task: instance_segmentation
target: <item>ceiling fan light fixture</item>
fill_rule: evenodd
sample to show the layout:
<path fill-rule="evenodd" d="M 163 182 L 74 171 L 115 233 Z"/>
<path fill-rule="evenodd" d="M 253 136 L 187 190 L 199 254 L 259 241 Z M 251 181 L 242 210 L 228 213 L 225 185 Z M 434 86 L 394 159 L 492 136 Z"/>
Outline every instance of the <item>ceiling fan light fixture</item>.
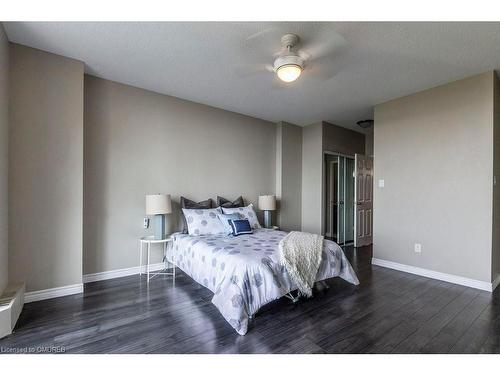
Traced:
<path fill-rule="evenodd" d="M 374 120 L 372 119 L 367 119 L 365 120 L 361 120 L 356 122 L 357 125 L 365 129 L 370 127 L 373 126 L 374 122 Z"/>
<path fill-rule="evenodd" d="M 294 54 L 288 54 L 277 58 L 274 63 L 274 69 L 279 79 L 287 83 L 295 81 L 301 74 L 303 69 L 303 61 L 301 57 Z"/>
<path fill-rule="evenodd" d="M 291 82 L 295 81 L 300 75 L 302 71 L 301 67 L 297 65 L 289 64 L 288 65 L 284 65 L 279 68 L 278 67 L 277 73 L 278 77 L 283 81 L 288 83 Z"/>

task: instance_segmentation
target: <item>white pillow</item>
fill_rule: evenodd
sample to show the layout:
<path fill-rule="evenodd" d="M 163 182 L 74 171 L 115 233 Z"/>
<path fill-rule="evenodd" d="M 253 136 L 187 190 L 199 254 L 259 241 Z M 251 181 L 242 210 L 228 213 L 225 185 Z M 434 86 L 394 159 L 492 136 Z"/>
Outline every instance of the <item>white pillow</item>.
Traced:
<path fill-rule="evenodd" d="M 182 208 L 183 213 L 186 219 L 187 224 L 188 228 L 188 234 L 196 236 L 201 235 L 211 235 L 225 233 L 225 230 L 217 214 L 221 213 L 220 208 L 208 209 L 190 209 Z"/>
<path fill-rule="evenodd" d="M 253 208 L 253 204 L 251 204 L 245 207 L 226 208 L 222 207 L 222 210 L 224 214 L 231 214 L 235 213 L 239 215 L 240 219 L 247 219 L 249 222 L 252 229 L 256 229 L 261 228 L 261 227 L 256 214 Z"/>
<path fill-rule="evenodd" d="M 227 214 L 219 213 L 218 216 L 223 226 L 226 233 L 227 234 L 232 234 L 232 228 L 230 224 L 229 225 L 229 220 L 235 220 L 240 218 L 238 214 Z"/>

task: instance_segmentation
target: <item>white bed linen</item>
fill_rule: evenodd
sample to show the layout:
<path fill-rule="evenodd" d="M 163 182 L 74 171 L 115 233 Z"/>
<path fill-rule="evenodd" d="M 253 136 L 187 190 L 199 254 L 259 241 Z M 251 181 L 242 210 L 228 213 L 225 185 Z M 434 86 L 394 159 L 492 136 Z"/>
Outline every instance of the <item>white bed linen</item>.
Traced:
<path fill-rule="evenodd" d="M 234 237 L 225 235 L 208 235 L 194 236 L 178 233 L 173 235 L 173 245 L 167 254 L 168 259 L 196 281 L 211 290 L 214 294 L 212 301 L 232 327 L 242 336 L 247 332 L 249 317 L 255 314 L 264 305 L 283 296 L 289 292 L 297 289 L 291 280 L 285 268 L 279 264 L 279 242 L 288 233 L 267 229 L 256 229 L 253 234 Z M 357 285 L 359 282 L 355 273 L 340 247 L 332 241 L 324 240 L 322 258 L 316 279 L 318 281 L 338 276 L 351 283 Z"/>

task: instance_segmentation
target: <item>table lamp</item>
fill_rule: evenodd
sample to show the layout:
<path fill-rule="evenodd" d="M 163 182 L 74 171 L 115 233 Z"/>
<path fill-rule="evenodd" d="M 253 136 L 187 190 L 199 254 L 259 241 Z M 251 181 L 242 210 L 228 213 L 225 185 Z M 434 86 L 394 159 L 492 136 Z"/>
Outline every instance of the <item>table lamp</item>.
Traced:
<path fill-rule="evenodd" d="M 172 212 L 171 197 L 169 194 L 155 194 L 151 195 L 146 195 L 146 215 L 154 215 L 154 239 L 156 240 L 165 238 L 165 214 L 169 214 Z"/>
<path fill-rule="evenodd" d="M 265 228 L 271 228 L 271 211 L 277 210 L 276 209 L 276 199 L 275 195 L 262 195 L 264 196 L 259 196 L 259 198 L 258 205 L 260 210 L 264 211 L 264 224 Z"/>

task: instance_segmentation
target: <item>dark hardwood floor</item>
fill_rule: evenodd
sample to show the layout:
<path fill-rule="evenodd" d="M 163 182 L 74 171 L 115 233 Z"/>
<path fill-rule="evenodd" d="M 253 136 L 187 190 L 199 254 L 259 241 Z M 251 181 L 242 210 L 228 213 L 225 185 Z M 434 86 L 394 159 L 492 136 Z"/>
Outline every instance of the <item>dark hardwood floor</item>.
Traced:
<path fill-rule="evenodd" d="M 238 336 L 211 303 L 211 292 L 193 281 L 180 271 L 173 287 L 171 278 L 154 278 L 149 286 L 137 276 L 133 276 L 87 284 L 83 294 L 26 304 L 13 334 L 0 340 L 0 353 L 15 349 L 54 347 L 67 353 L 500 353 L 500 295 L 429 279 L 371 265 L 371 247 L 356 249 L 350 248 L 345 250 L 358 274 L 361 284 L 355 287 L 339 279 L 329 280 L 330 289 L 319 293 L 313 298 L 295 304 L 283 298 L 263 308 L 256 317 L 246 336 Z"/>

